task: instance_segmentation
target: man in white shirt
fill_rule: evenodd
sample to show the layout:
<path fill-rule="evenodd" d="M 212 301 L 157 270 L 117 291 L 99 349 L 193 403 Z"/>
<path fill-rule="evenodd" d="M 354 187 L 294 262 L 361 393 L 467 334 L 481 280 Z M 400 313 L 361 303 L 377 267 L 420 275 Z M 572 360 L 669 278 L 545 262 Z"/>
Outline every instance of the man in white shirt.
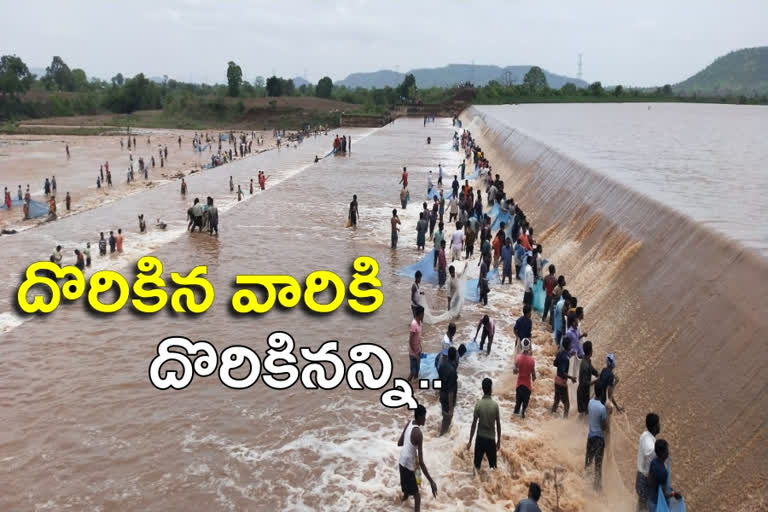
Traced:
<path fill-rule="evenodd" d="M 497 194 L 497 188 L 493 184 L 489 187 L 488 194 L 488 205 L 491 206 L 493 205 Z"/>
<path fill-rule="evenodd" d="M 656 437 L 660 432 L 660 423 L 659 416 L 653 412 L 646 415 L 646 430 L 640 437 L 638 445 L 637 466 L 637 473 L 635 489 L 638 495 L 638 511 L 644 511 L 648 510 L 647 495 L 647 489 L 648 485 L 647 480 L 650 463 L 655 457 L 655 447 Z"/>
<path fill-rule="evenodd" d="M 460 279 L 461 274 L 456 274 L 454 265 L 450 265 L 448 269 L 449 271 L 449 276 L 447 281 L 448 301 L 448 310 L 450 311 L 452 306 L 455 306 L 456 299 L 458 295 L 459 277 Z"/>
<path fill-rule="evenodd" d="M 523 299 L 523 304 L 526 305 L 526 304 L 532 307 L 533 297 L 533 290 L 534 280 L 533 271 L 531 265 L 533 260 L 532 256 L 527 256 L 527 260 L 524 271 L 524 289 L 525 291 Z"/>
<path fill-rule="evenodd" d="M 461 260 L 461 256 L 463 248 L 464 240 L 464 236 L 461 224 L 460 222 L 456 224 L 456 231 L 452 234 L 451 245 L 452 261 Z"/>

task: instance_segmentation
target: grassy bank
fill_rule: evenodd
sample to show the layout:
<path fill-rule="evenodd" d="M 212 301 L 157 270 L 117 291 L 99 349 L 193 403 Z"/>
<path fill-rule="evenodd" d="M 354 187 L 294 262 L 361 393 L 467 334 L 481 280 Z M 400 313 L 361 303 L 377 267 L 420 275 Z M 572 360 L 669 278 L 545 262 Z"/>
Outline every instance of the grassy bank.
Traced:
<path fill-rule="evenodd" d="M 121 132 L 117 128 L 103 127 L 72 126 L 62 125 L 58 126 L 50 125 L 42 126 L 18 124 L 9 122 L 9 123 L 0 124 L 0 134 L 11 135 L 68 135 L 95 136 L 116 135 Z"/>

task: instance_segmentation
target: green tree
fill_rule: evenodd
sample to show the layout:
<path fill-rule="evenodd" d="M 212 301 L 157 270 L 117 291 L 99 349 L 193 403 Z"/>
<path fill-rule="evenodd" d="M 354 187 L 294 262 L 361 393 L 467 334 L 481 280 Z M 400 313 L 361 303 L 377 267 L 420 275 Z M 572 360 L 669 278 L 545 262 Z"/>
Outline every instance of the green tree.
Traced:
<path fill-rule="evenodd" d="M 537 66 L 532 66 L 524 76 L 523 85 L 534 91 L 541 91 L 548 88 L 548 86 L 545 75 L 541 68 Z"/>
<path fill-rule="evenodd" d="M 398 93 L 400 97 L 409 100 L 414 98 L 416 94 L 416 82 L 415 78 L 413 74 L 409 73 L 405 77 L 402 83 L 398 88 Z"/>
<path fill-rule="evenodd" d="M 672 93 L 672 89 L 670 84 L 665 84 L 662 89 L 662 91 L 663 95 L 668 96 L 670 96 Z"/>
<path fill-rule="evenodd" d="M 0 93 L 3 97 L 7 96 L 14 97 L 29 90 L 34 80 L 34 75 L 31 74 L 26 64 L 18 57 L 14 55 L 5 55 L 0 58 Z"/>
<path fill-rule="evenodd" d="M 266 80 L 266 87 L 267 95 L 271 97 L 278 97 L 282 95 L 282 83 L 281 79 L 273 75 Z"/>
<path fill-rule="evenodd" d="M 326 98 L 330 98 L 332 93 L 333 83 L 330 77 L 326 76 L 320 79 L 315 89 L 315 93 L 317 97 Z"/>
<path fill-rule="evenodd" d="M 292 79 L 284 79 L 280 78 L 281 84 L 282 96 L 293 96 L 296 94 L 296 90 L 295 85 Z"/>
<path fill-rule="evenodd" d="M 242 81 L 242 72 L 241 68 L 237 64 L 232 61 L 229 61 L 227 71 L 228 91 L 228 95 L 232 97 L 237 97 L 240 93 L 240 88 Z"/>
<path fill-rule="evenodd" d="M 54 56 L 51 65 L 46 68 L 46 73 L 42 79 L 43 84 L 47 89 L 68 90 L 72 90 L 72 73 L 70 69 L 60 56 Z"/>
<path fill-rule="evenodd" d="M 604 90 L 602 85 L 600 81 L 599 81 L 592 83 L 589 87 L 589 91 L 591 95 L 596 96 L 600 96 L 603 94 Z"/>
<path fill-rule="evenodd" d="M 111 78 L 111 83 L 114 85 L 118 86 L 122 86 L 124 83 L 124 78 L 122 74 L 123 73 L 117 73 L 116 75 Z"/>
<path fill-rule="evenodd" d="M 614 96 L 618 97 L 622 95 L 624 91 L 622 85 L 618 85 L 614 88 L 613 92 Z"/>
<path fill-rule="evenodd" d="M 86 91 L 89 89 L 89 85 L 86 74 L 84 70 L 79 68 L 71 70 L 71 87 L 73 91 Z"/>
<path fill-rule="evenodd" d="M 561 91 L 562 96 L 575 96 L 578 92 L 578 90 L 574 83 L 568 82 L 562 86 Z"/>

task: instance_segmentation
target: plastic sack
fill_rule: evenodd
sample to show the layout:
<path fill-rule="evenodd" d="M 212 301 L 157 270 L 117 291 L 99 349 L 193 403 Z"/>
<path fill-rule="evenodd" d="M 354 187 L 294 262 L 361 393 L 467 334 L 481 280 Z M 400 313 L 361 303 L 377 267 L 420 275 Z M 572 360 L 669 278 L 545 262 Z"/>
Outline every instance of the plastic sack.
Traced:
<path fill-rule="evenodd" d="M 543 314 L 546 293 L 543 286 L 543 281 L 540 279 L 535 282 L 533 289 L 533 309 Z"/>

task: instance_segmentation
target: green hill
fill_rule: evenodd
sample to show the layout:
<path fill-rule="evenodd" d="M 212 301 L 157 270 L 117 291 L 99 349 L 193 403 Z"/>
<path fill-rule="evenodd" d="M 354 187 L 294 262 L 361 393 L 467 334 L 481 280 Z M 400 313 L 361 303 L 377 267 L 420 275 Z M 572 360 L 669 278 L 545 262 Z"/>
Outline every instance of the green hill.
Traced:
<path fill-rule="evenodd" d="M 688 95 L 714 95 L 735 94 L 749 96 L 768 93 L 768 47 L 757 47 L 734 51 L 717 59 L 710 65 L 703 70 L 673 87 L 673 91 Z"/>

